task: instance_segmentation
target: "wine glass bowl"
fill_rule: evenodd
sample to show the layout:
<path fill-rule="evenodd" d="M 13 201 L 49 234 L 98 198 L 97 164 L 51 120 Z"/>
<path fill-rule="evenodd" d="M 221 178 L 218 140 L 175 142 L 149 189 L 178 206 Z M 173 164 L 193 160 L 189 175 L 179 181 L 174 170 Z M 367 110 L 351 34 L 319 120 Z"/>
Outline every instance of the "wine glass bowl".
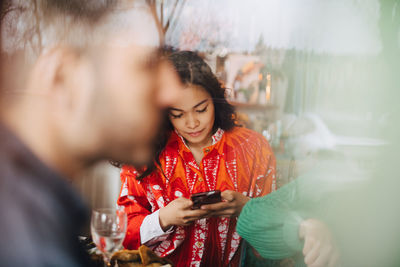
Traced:
<path fill-rule="evenodd" d="M 123 209 L 118 209 L 106 208 L 104 209 L 95 209 L 92 211 L 91 226 L 91 232 L 93 240 L 97 247 L 103 255 L 104 261 L 106 266 L 110 266 L 110 260 L 113 253 L 119 249 L 125 237 L 127 226 L 127 216 Z"/>

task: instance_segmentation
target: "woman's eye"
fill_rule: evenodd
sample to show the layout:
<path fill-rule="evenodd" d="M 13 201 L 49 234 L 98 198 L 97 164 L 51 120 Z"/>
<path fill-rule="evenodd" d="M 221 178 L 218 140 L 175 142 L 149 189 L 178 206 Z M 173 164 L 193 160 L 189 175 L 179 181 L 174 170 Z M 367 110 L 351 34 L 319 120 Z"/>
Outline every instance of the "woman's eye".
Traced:
<path fill-rule="evenodd" d="M 180 118 L 181 118 L 183 114 L 175 115 L 170 113 L 170 116 L 175 119 Z"/>
<path fill-rule="evenodd" d="M 196 110 L 196 112 L 201 113 L 206 112 L 207 111 L 207 107 L 205 107 L 205 108 L 200 110 Z"/>

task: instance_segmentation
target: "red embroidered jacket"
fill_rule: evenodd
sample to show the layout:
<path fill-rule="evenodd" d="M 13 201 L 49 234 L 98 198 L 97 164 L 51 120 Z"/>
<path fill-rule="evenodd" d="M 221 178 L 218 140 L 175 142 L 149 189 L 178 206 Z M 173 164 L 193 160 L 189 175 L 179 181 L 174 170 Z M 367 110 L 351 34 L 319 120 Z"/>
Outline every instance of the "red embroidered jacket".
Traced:
<path fill-rule="evenodd" d="M 166 205 L 173 200 L 182 196 L 188 198 L 194 193 L 212 190 L 234 190 L 250 197 L 257 197 L 265 195 L 275 189 L 275 159 L 272 151 L 266 139 L 262 135 L 244 128 L 236 127 L 229 131 L 218 130 L 213 137 L 213 145 L 203 149 L 204 156 L 199 166 L 182 138 L 177 133 L 173 132 L 164 150 L 159 157 L 165 176 L 159 171 L 155 171 L 141 181 L 136 181 L 137 171 L 131 166 L 123 166 L 121 173 L 122 186 L 118 204 L 124 206 L 128 216 L 128 231 L 123 245 L 129 249 L 136 249 L 141 245 L 140 230 L 142 222 L 146 216 Z M 159 256 L 167 256 L 178 266 L 226 266 L 230 263 L 235 266 L 239 261 L 240 247 L 240 238 L 235 229 L 237 218 L 212 218 L 199 220 L 189 226 L 183 227 L 175 227 L 166 240 L 159 242 L 153 249 Z"/>

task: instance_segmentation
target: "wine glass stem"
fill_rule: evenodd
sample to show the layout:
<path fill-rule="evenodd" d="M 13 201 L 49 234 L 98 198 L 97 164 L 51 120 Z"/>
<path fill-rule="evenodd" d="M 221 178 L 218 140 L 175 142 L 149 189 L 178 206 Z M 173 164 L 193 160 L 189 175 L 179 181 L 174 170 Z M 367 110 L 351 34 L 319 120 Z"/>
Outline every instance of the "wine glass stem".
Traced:
<path fill-rule="evenodd" d="M 103 257 L 104 267 L 111 267 L 112 265 L 111 266 L 111 261 L 110 260 L 107 256 L 103 255 Z"/>

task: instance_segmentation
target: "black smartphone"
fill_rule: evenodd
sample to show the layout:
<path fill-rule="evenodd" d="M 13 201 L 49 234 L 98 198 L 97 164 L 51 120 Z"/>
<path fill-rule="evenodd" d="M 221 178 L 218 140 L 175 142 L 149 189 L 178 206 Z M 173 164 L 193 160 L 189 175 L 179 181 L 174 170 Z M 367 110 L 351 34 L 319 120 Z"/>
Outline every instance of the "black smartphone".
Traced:
<path fill-rule="evenodd" d="M 199 209 L 202 205 L 211 204 L 217 203 L 222 201 L 221 196 L 221 192 L 218 190 L 213 190 L 215 191 L 210 191 L 192 194 L 191 197 L 192 203 L 193 201 L 193 205 L 192 209 Z"/>

